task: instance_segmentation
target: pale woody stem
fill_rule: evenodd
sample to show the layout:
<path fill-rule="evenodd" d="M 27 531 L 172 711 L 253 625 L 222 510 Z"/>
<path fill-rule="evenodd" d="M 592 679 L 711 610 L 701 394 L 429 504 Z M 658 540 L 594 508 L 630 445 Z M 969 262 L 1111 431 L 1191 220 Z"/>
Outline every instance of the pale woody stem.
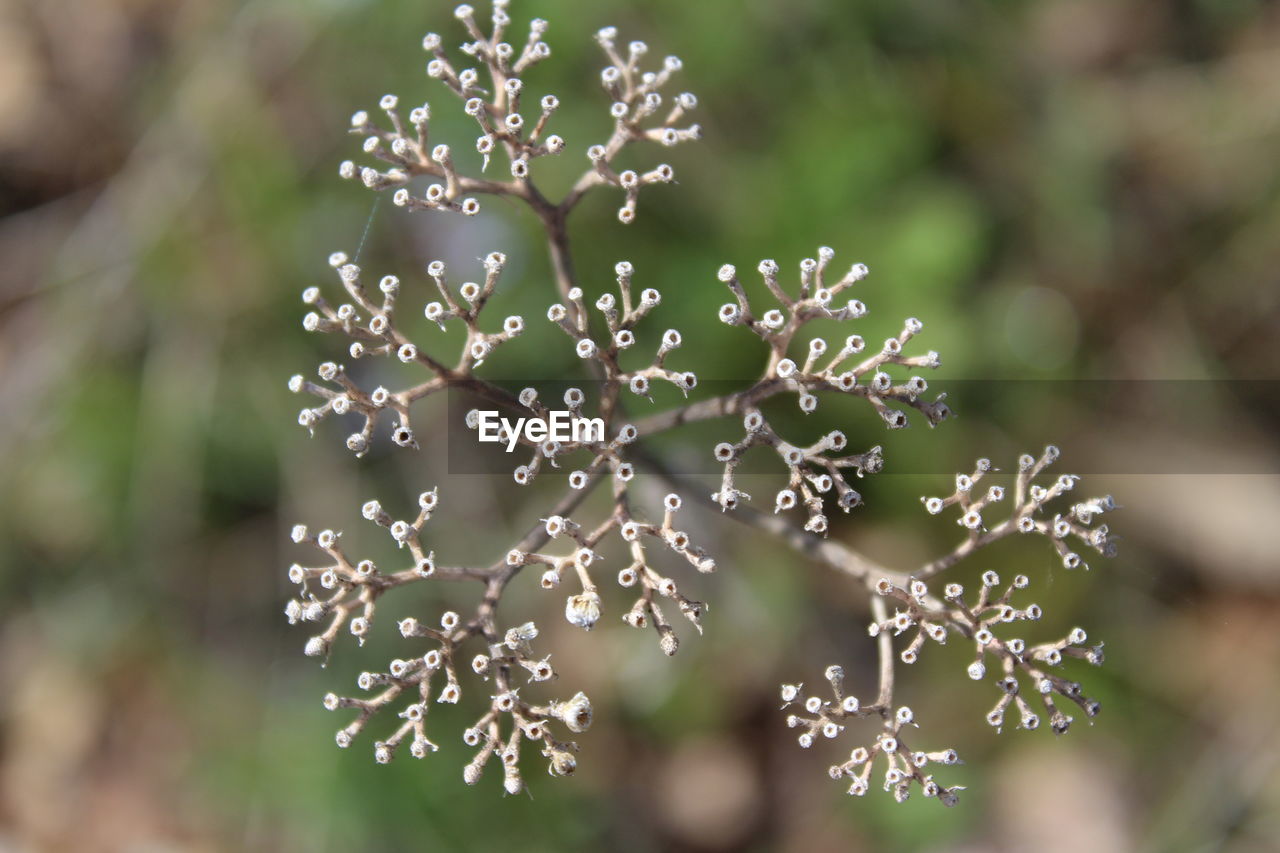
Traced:
<path fill-rule="evenodd" d="M 877 646 L 879 661 L 879 690 L 876 704 L 882 717 L 889 717 L 893 700 L 895 666 L 891 631 L 882 630 L 877 637 Z M 882 623 L 888 618 L 885 600 L 881 595 L 871 595 L 871 607 L 873 618 L 877 623 Z"/>

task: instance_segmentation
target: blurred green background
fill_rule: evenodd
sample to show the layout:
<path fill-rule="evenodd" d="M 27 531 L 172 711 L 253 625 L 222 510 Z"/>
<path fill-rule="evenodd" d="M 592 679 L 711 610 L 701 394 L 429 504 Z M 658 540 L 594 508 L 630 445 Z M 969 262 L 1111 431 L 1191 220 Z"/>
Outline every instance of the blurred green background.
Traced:
<path fill-rule="evenodd" d="M 853 801 L 825 776 L 832 750 L 798 750 L 776 707 L 780 681 L 818 682 L 827 663 L 842 662 L 861 696 L 875 690 L 863 598 L 846 583 L 713 516 L 698 516 L 695 539 L 718 555 L 721 572 L 689 583 L 714 609 L 673 660 L 615 619 L 624 597 L 606 594 L 608 624 L 587 638 L 571 631 L 526 578 L 502 604 L 510 619 L 538 618 L 567 690 L 586 689 L 598 708 L 574 778 L 552 781 L 527 757 L 532 796 L 502 798 L 496 777 L 465 788 L 460 732 L 483 702 L 474 689 L 459 708 L 432 716 L 439 754 L 376 767 L 366 741 L 340 752 L 319 698 L 394 655 L 392 616 L 466 605 L 471 589 L 430 589 L 387 599 L 372 648 L 343 644 L 327 670 L 300 655 L 306 632 L 284 625 L 293 522 L 344 528 L 358 551 L 383 545 L 357 511 L 374 494 L 396 507 L 437 482 L 444 498 L 431 543 L 452 560 L 493 560 L 548 505 L 512 499 L 509 478 L 450 475 L 440 441 L 415 454 L 379 449 L 357 465 L 331 422 L 308 441 L 284 381 L 342 353 L 341 341 L 303 334 L 301 288 L 336 285 L 326 255 L 359 244 L 374 195 L 337 178 L 337 162 L 359 153 L 346 118 L 389 91 L 434 104 L 441 136 L 466 149 L 474 135 L 449 95 L 424 75 L 420 36 L 430 28 L 461 40 L 448 3 L 341 0 L 11 0 L 0 7 L 0 727 L 0 850 L 1006 850 L 1268 850 L 1280 828 L 1280 580 L 1275 519 L 1280 512 L 1274 383 L 1280 369 L 1280 6 L 1247 0 L 974 2 L 516 0 L 516 28 L 546 16 L 554 57 L 526 79 L 532 93 L 557 93 L 569 151 L 536 175 L 556 195 L 609 130 L 592 32 L 608 23 L 686 61 L 678 86 L 699 94 L 704 143 L 632 153 L 641 166 L 670 160 L 680 184 L 642 192 L 636 225 L 616 223 L 617 193 L 596 193 L 572 221 L 579 272 L 590 297 L 612 285 L 612 263 L 626 257 L 666 298 L 647 332 L 678 326 L 688 342 L 671 363 L 708 379 L 746 379 L 764 358 L 745 333 L 716 324 L 717 266 L 776 257 L 787 270 L 822 244 L 873 269 L 857 293 L 872 309 L 857 331 L 878 341 L 917 315 L 949 378 L 1044 381 L 989 388 L 952 423 L 887 435 L 867 407 L 828 405 L 800 433 L 841 425 L 855 448 L 884 443 L 889 470 L 865 483 L 867 506 L 840 520 L 832 534 L 895 566 L 910 567 L 950 547 L 958 531 L 917 504 L 982 454 L 1009 468 L 1014 454 L 1057 441 L 1088 492 L 1117 495 L 1121 556 L 1067 575 L 1041 542 L 995 548 L 960 573 L 1027 571 L 1050 630 L 1081 624 L 1108 644 L 1108 665 L 1078 673 L 1105 711 L 1067 735 L 990 730 L 981 720 L 995 692 L 964 677 L 965 650 L 933 647 L 899 679 L 931 745 L 958 747 L 969 763 L 945 779 L 970 786 L 957 810 L 874 794 Z M 429 257 L 461 265 L 494 248 L 512 257 L 494 313 L 524 313 L 532 329 L 488 369 L 517 379 L 532 356 L 545 377 L 580 366 L 540 316 L 552 298 L 544 256 L 526 212 L 493 200 L 476 220 L 407 214 L 384 202 L 371 222 L 362 263 L 372 274 L 399 273 L 413 295 Z M 1087 403 L 1043 391 L 1064 379 L 1134 380 Z M 700 460 L 712 437 L 667 447 L 677 460 Z M 429 433 L 443 409 L 418 410 L 419 433 Z"/>

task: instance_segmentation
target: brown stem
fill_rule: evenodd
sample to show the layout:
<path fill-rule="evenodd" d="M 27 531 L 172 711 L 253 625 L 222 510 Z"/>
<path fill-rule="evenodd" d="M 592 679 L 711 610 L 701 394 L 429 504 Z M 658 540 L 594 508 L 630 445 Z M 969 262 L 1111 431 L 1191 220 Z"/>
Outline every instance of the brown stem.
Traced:
<path fill-rule="evenodd" d="M 935 576 L 957 564 L 977 550 L 1014 532 L 1021 514 L 1020 512 L 979 536 L 967 539 L 951 552 L 924 565 L 919 569 L 912 573 L 912 577 L 925 580 Z"/>
<path fill-rule="evenodd" d="M 591 472 L 585 485 L 580 489 L 570 489 L 547 515 L 567 516 L 585 500 L 600 481 L 606 469 L 602 467 Z M 528 553 L 542 547 L 550 538 L 542 522 L 536 522 L 513 549 Z M 490 585 L 495 584 L 499 595 L 505 586 L 523 567 L 506 565 L 505 558 L 490 567 Z"/>
<path fill-rule="evenodd" d="M 553 274 L 560 297 L 567 310 L 570 322 L 576 325 L 578 320 L 576 307 L 569 298 L 568 294 L 576 284 L 576 277 L 569 245 L 567 225 L 568 208 L 551 204 L 538 194 L 529 198 L 530 204 L 542 223 L 546 234 Z"/>
<path fill-rule="evenodd" d="M 909 576 L 904 573 L 885 568 L 846 545 L 834 540 L 820 538 L 799 528 L 777 515 L 771 515 L 746 507 L 740 507 L 726 514 L 738 521 L 775 537 L 797 552 L 833 570 L 857 580 L 871 591 L 878 579 L 887 578 L 897 585 L 909 584 Z M 634 455 L 636 461 L 648 468 L 673 487 L 680 485 L 676 476 L 652 455 L 638 451 Z M 698 501 L 723 513 L 721 507 L 701 490 L 691 490 Z"/>
<path fill-rule="evenodd" d="M 640 436 L 652 435 L 684 424 L 739 414 L 748 407 L 784 389 L 784 381 L 777 379 L 765 379 L 742 391 L 724 395 L 655 414 L 636 423 Z"/>
<path fill-rule="evenodd" d="M 882 716 L 888 718 L 893 699 L 895 671 L 891 631 L 882 630 L 877 637 L 877 646 L 879 661 L 879 689 L 876 703 Z M 871 599 L 871 607 L 874 620 L 882 624 L 887 618 L 887 608 L 883 596 L 872 594 Z"/>
<path fill-rule="evenodd" d="M 590 189 L 603 183 L 603 179 L 596 170 L 592 169 L 584 173 L 561 203 L 560 208 L 566 214 L 575 207 L 580 200 Z"/>

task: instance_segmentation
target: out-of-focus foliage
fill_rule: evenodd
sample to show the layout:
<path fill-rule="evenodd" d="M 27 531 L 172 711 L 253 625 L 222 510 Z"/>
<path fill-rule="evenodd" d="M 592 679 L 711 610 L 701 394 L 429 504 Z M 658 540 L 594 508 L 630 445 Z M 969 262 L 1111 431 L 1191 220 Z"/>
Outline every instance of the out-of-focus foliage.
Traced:
<path fill-rule="evenodd" d="M 832 532 L 892 565 L 915 565 L 958 536 L 918 507 L 975 458 L 1062 444 L 1066 460 L 1123 503 L 1121 557 L 1068 576 L 1039 550 L 993 552 L 985 568 L 1031 573 L 1051 616 L 1108 641 L 1108 665 L 1093 676 L 1105 714 L 1066 739 L 986 728 L 987 689 L 958 681 L 965 653 L 929 654 L 913 671 L 911 705 L 967 748 L 969 796 L 960 810 L 842 799 L 781 724 L 774 691 L 783 674 L 840 661 L 861 684 L 874 678 L 863 618 L 842 582 L 708 518 L 721 568 L 707 634 L 669 662 L 619 624 L 588 645 L 548 641 L 569 684 L 591 684 L 598 716 L 577 778 L 533 784 L 533 798 L 504 799 L 460 785 L 463 745 L 446 741 L 430 759 L 376 767 L 367 749 L 337 751 L 319 696 L 360 667 L 351 654 L 318 671 L 280 615 L 291 548 L 284 533 L 298 517 L 342 524 L 364 499 L 440 484 L 458 541 L 436 544 L 461 559 L 492 559 L 465 521 L 485 514 L 514 531 L 531 520 L 502 499 L 506 478 L 450 476 L 441 453 L 379 454 L 357 466 L 330 429 L 307 441 L 283 381 L 329 356 L 300 330 L 300 289 L 328 277 L 327 253 L 356 250 L 368 222 L 364 266 L 410 279 L 428 257 L 461 262 L 499 247 L 513 259 L 500 299 L 535 319 L 551 298 L 543 252 L 522 211 L 491 202 L 478 223 L 401 212 L 338 180 L 348 114 L 388 92 L 437 102 L 465 128 L 460 109 L 423 72 L 421 33 L 454 27 L 446 5 L 415 2 L 15 0 L 0 16 L 0 654 L 0 847 L 89 850 L 158 845 L 181 849 L 700 849 L 1262 849 L 1278 830 L 1279 584 L 1273 521 L 1280 509 L 1274 386 L 1240 379 L 1276 380 L 1280 253 L 1280 19 L 1276 5 L 1245 0 L 989 2 L 516 0 L 513 15 L 548 17 L 554 57 L 529 82 L 561 96 L 567 179 L 607 127 L 591 34 L 605 23 L 685 60 L 684 83 L 699 95 L 706 142 L 672 152 L 680 184 L 647 192 L 635 226 L 615 223 L 616 198 L 593 198 L 571 223 L 587 293 L 601 292 L 622 257 L 666 294 L 659 314 L 683 328 L 705 378 L 750 376 L 759 355 L 712 317 L 725 296 L 713 273 L 721 263 L 796 262 L 821 243 L 868 264 L 866 338 L 877 341 L 918 315 L 948 377 L 978 380 L 955 391 L 959 421 L 888 436 L 866 413 L 820 412 L 860 446 L 883 442 L 889 466 L 862 491 L 868 503 Z M 1136 380 L 1088 402 L 1005 380 Z M 524 353 L 565 352 L 544 374 L 574 365 L 549 324 L 530 323 Z M 895 458 L 930 474 L 893 475 Z"/>

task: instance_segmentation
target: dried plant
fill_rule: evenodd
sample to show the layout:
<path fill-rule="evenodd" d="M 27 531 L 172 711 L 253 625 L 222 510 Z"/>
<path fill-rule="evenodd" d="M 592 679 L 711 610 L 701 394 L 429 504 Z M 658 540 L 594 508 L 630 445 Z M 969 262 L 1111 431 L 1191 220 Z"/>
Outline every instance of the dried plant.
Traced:
<path fill-rule="evenodd" d="M 657 571 L 645 545 L 672 551 L 701 574 L 718 565 L 678 523 L 683 498 L 673 491 L 659 507 L 641 507 L 631 493 L 638 467 L 674 486 L 672 474 L 644 445 L 654 435 L 697 421 L 736 418 L 742 436 L 711 448 L 724 473 L 716 492 L 691 496 L 849 578 L 867 591 L 879 664 L 878 693 L 866 705 L 845 691 L 842 667 L 826 668 L 831 697 L 803 696 L 801 685 L 783 685 L 782 704 L 804 709 L 785 718 L 805 748 L 864 717 L 879 722 L 875 740 L 829 771 L 856 796 L 869 790 L 873 764 L 883 758 L 883 787 L 901 802 L 913 788 L 952 806 L 960 787 L 934 781 L 932 767 L 958 764 L 956 750 L 914 751 L 906 742 L 916 714 L 894 702 L 895 665 L 915 663 L 928 641 L 973 643 L 969 677 L 986 681 L 990 663 L 998 664 L 998 699 L 987 720 L 1001 728 L 1012 704 L 1020 727 L 1037 728 L 1039 703 L 1058 734 L 1072 722 L 1059 704 L 1077 704 L 1089 718 L 1099 709 L 1078 684 L 1057 674 L 1068 657 L 1101 664 L 1103 651 L 1078 628 L 1059 641 L 1035 642 L 1014 635 L 1041 617 L 1040 606 L 1020 600 L 1031 580 L 1020 574 L 1006 586 L 990 571 L 975 596 L 937 578 L 988 544 L 1015 534 L 1045 537 L 1069 570 L 1085 565 L 1071 542 L 1109 556 L 1113 545 L 1097 517 L 1115 506 L 1109 497 L 1069 503 L 1077 477 L 1037 483 L 1058 450 L 1020 458 L 1011 488 L 987 484 L 997 470 L 986 460 L 957 478 L 951 495 L 922 499 L 929 514 L 955 509 L 964 538 L 952 551 L 917 568 L 885 568 L 827 536 L 832 507 L 847 513 L 863 501 L 850 479 L 876 474 L 886 464 L 881 446 L 852 452 L 838 430 L 807 447 L 788 442 L 760 410 L 769 398 L 794 395 L 801 412 L 813 413 L 824 395 L 860 397 L 891 430 L 917 418 L 934 427 L 950 414 L 942 394 L 929 400 L 926 381 L 911 371 L 940 366 L 937 352 L 908 353 L 922 323 L 908 318 L 897 336 L 872 346 L 854 333 L 837 345 L 804 334 L 813 320 L 857 321 L 867 308 L 846 293 L 868 275 L 861 263 L 838 273 L 829 247 L 800 262 L 798 281 L 787 285 L 776 261 L 760 261 L 758 272 L 775 305 L 761 311 L 729 264 L 717 276 L 733 298 L 718 311 L 720 321 L 752 331 L 769 351 L 762 376 L 726 393 L 633 419 L 626 413 L 636 397 L 650 404 L 653 383 L 668 383 L 686 394 L 698 381 L 677 353 L 684 343 L 679 330 L 666 330 L 654 357 L 641 367 L 624 367 L 624 352 L 637 345 L 636 329 L 662 298 L 652 286 L 636 290 L 632 263 L 616 264 L 617 293 L 605 292 L 589 307 L 572 265 L 566 219 L 585 194 L 602 186 L 622 190 L 621 222 L 634 220 L 640 188 L 673 180 L 671 166 L 618 171 L 614 160 L 632 143 L 672 146 L 701 136 L 686 116 L 698 103 L 692 93 L 666 94 L 682 63 L 671 56 L 651 70 L 641 41 L 620 49 L 612 27 L 596 34 L 607 63 L 600 77 L 613 125 L 606 141 L 588 147 L 585 171 L 560 202 L 550 201 L 534 184 L 535 160 L 571 150 L 564 140 L 548 131 L 560 101 L 547 94 L 530 110 L 525 75 L 550 54 L 544 21 L 534 19 L 522 47 L 503 40 L 510 24 L 505 0 L 496 0 L 486 33 L 469 5 L 455 11 L 469 38 L 461 50 L 480 70 L 457 67 L 435 33 L 424 38 L 429 73 L 453 93 L 477 124 L 484 171 L 502 158 L 510 178 L 461 175 L 448 144 L 434 142 L 426 103 L 402 115 L 396 95 L 381 99 L 382 122 L 356 112 L 351 127 L 377 166 L 342 162 L 339 174 L 392 197 L 403 209 L 476 213 L 481 195 L 503 195 L 524 202 L 544 228 L 558 294 L 546 317 L 568 336 L 599 399 L 571 387 L 562 403 L 574 416 L 599 415 L 605 434 L 567 442 L 504 429 L 500 438 L 526 448 L 513 477 L 522 486 L 541 476 L 564 480 L 564 495 L 535 528 L 487 566 L 453 566 L 430 550 L 426 522 L 448 506 L 433 490 L 420 494 L 416 516 L 399 519 L 374 500 L 363 505 L 363 517 L 386 530 L 405 554 L 404 565 L 388 571 L 349 555 L 339 532 L 295 526 L 292 539 L 321 553 L 316 565 L 289 568 L 300 594 L 285 609 L 290 622 L 320 623 L 305 653 L 326 660 L 344 630 L 362 643 L 379 622 L 381 597 L 395 588 L 432 581 L 470 581 L 483 588 L 473 612 L 399 620 L 407 655 L 358 678 L 363 698 L 327 695 L 325 707 L 356 712 L 336 738 L 346 748 L 384 710 L 399 714 L 373 745 L 377 761 L 389 762 L 405 742 L 419 759 L 435 749 L 425 722 L 432 703 L 459 703 L 465 676 L 485 702 L 463 740 L 477 750 L 463 777 L 470 785 L 496 757 L 507 793 L 522 791 L 521 746 L 539 749 L 554 776 L 574 771 L 578 746 L 564 739 L 588 729 L 593 709 L 584 692 L 544 690 L 556 677 L 533 622 L 498 618 L 506 587 L 532 566 L 548 591 L 566 585 L 564 616 L 587 632 L 609 611 L 599 579 L 610 571 L 635 597 L 621 617 L 632 627 L 652 627 L 668 656 L 680 647 L 673 616 L 701 631 L 707 605 L 683 595 L 679 581 Z M 507 257 L 496 250 L 483 259 L 475 282 L 458 283 L 440 260 L 427 265 L 425 317 L 442 327 L 465 327 L 465 342 L 452 358 L 406 336 L 401 328 L 402 284 L 393 274 L 380 278 L 375 290 L 345 253 L 331 255 L 345 301 L 333 305 L 316 286 L 305 291 L 305 329 L 348 337 L 350 359 L 391 358 L 422 368 L 421 382 L 399 390 L 363 387 L 338 362 L 323 363 L 314 382 L 295 375 L 289 388 L 319 398 L 298 419 L 310 431 L 331 415 L 358 418 L 345 445 L 358 456 L 368 451 L 385 419 L 395 445 L 418 448 L 411 410 L 418 400 L 458 388 L 548 425 L 552 410 L 532 387 L 514 395 L 476 372 L 492 352 L 522 334 L 524 318 L 489 319 Z M 734 473 L 749 449 L 767 446 L 788 471 L 768 513 L 746 507 Z M 586 496 L 607 482 L 613 498 L 602 518 L 578 514 Z M 602 542 L 619 537 L 630 562 L 601 567 Z M 424 192 L 410 188 L 420 176 L 430 181 Z"/>

